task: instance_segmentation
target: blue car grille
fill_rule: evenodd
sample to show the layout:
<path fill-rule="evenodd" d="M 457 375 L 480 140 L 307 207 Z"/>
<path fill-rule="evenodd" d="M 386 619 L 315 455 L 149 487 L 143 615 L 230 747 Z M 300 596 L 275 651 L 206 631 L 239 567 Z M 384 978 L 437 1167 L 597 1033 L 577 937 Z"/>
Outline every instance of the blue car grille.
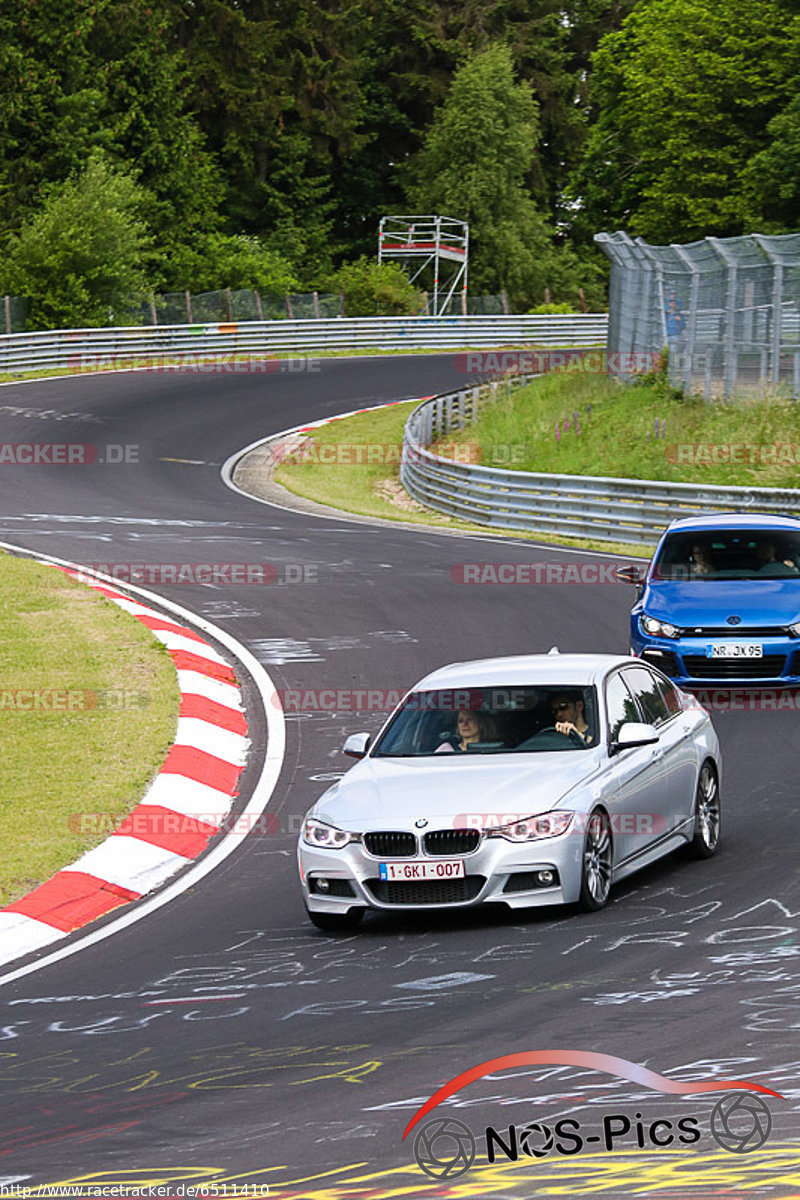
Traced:
<path fill-rule="evenodd" d="M 709 637 L 734 639 L 764 637 L 786 637 L 786 628 L 778 626 L 740 626 L 725 625 L 723 626 L 684 626 L 682 632 L 684 637 Z"/>
<path fill-rule="evenodd" d="M 733 680 L 771 678 L 779 677 L 783 674 L 786 658 L 782 655 L 766 655 L 760 658 L 742 658 L 728 659 L 710 658 L 698 655 L 684 655 L 685 674 L 691 678 Z"/>

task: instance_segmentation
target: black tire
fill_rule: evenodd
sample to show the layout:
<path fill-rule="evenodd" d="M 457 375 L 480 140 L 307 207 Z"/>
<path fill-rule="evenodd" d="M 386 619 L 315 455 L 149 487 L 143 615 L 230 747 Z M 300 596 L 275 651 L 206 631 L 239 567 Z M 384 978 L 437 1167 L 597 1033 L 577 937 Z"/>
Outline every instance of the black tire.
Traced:
<path fill-rule="evenodd" d="M 583 844 L 581 866 L 581 886 L 578 906 L 584 911 L 598 911 L 604 907 L 608 901 L 612 880 L 612 843 L 609 816 L 604 810 L 595 810 L 588 819 Z"/>
<path fill-rule="evenodd" d="M 318 929 L 327 933 L 345 933 L 355 930 L 361 922 L 364 911 L 363 907 L 353 907 L 343 913 L 331 913 L 306 910 L 310 922 Z"/>
<path fill-rule="evenodd" d="M 691 857 L 698 859 L 707 859 L 714 855 L 719 843 L 721 816 L 719 785 L 715 768 L 710 761 L 706 761 L 701 769 L 696 790 L 694 812 L 694 828 L 693 837 L 688 849 Z"/>

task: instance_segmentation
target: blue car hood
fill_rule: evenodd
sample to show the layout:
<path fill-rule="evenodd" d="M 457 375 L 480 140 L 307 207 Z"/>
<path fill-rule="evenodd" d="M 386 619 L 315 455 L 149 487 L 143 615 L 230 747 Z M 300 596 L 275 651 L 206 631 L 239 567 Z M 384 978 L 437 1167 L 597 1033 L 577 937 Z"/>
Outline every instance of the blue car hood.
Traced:
<path fill-rule="evenodd" d="M 729 615 L 738 615 L 741 619 L 741 631 L 747 626 L 781 626 L 800 620 L 800 579 L 767 579 L 754 580 L 688 581 L 658 581 L 649 583 L 643 599 L 643 610 L 648 614 L 681 626 L 724 626 Z"/>

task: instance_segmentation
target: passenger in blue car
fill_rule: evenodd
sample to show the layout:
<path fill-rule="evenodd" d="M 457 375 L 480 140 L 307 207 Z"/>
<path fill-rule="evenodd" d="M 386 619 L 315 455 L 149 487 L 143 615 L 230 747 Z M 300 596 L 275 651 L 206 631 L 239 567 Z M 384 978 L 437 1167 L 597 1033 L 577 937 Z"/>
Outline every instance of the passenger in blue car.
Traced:
<path fill-rule="evenodd" d="M 778 558 L 774 541 L 770 540 L 762 540 L 757 543 L 756 551 L 758 562 L 758 571 L 760 575 L 769 576 L 782 576 L 798 574 L 798 569 L 795 563 L 788 556 L 782 559 Z"/>

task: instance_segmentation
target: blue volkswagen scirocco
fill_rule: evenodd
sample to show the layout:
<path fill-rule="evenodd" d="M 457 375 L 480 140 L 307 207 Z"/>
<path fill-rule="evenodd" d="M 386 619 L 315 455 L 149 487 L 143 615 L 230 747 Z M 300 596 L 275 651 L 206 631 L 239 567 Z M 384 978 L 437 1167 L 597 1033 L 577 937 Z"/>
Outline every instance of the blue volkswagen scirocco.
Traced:
<path fill-rule="evenodd" d="M 800 520 L 785 515 L 731 513 L 689 517 L 672 522 L 662 537 L 646 574 L 631 614 L 631 652 L 649 662 L 684 687 L 716 685 L 800 685 Z"/>

